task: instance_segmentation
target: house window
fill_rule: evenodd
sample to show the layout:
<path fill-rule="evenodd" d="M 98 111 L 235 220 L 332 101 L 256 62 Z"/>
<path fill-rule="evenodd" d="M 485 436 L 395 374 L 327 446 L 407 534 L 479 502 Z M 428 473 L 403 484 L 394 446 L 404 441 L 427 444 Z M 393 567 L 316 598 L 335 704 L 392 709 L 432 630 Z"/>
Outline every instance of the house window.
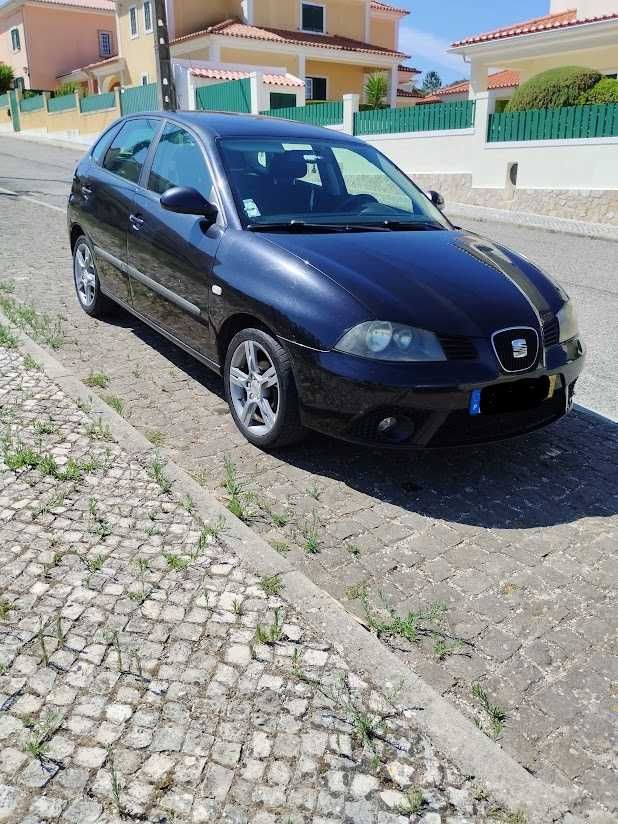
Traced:
<path fill-rule="evenodd" d="M 12 49 L 14 52 L 19 51 L 21 47 L 20 38 L 20 33 L 18 28 L 14 28 L 10 30 Z"/>
<path fill-rule="evenodd" d="M 153 31 L 152 16 L 152 7 L 151 0 L 144 0 L 143 6 L 144 24 L 144 32 L 149 33 Z"/>
<path fill-rule="evenodd" d="M 306 79 L 306 98 L 309 100 L 314 100 L 323 101 L 327 100 L 327 79 L 323 77 L 308 77 Z"/>
<path fill-rule="evenodd" d="M 106 58 L 112 56 L 113 51 L 112 46 L 112 36 L 111 32 L 107 31 L 99 31 L 99 50 L 101 58 Z"/>
<path fill-rule="evenodd" d="M 301 29 L 306 32 L 325 33 L 325 6 L 308 2 L 302 2 L 301 11 Z"/>
<path fill-rule="evenodd" d="M 137 9 L 136 5 L 129 8 L 129 23 L 130 37 L 134 38 L 138 37 L 138 30 Z"/>

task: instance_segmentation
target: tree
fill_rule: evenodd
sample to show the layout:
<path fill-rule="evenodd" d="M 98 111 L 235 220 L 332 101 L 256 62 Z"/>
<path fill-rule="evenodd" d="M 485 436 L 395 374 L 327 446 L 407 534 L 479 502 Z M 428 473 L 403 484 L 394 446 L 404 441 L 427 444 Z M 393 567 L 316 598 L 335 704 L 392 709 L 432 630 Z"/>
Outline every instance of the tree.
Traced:
<path fill-rule="evenodd" d="M 442 82 L 441 78 L 437 72 L 433 71 L 426 72 L 423 82 L 423 90 L 424 90 L 430 93 L 433 92 L 442 87 Z"/>
<path fill-rule="evenodd" d="M 591 104 L 596 105 L 618 103 L 618 80 L 607 77 L 604 77 L 590 89 L 580 95 L 577 102 L 581 105 Z"/>
<path fill-rule="evenodd" d="M 13 69 L 8 65 L 0 62 L 0 94 L 6 93 L 11 87 L 14 76 Z"/>
<path fill-rule="evenodd" d="M 388 81 L 383 73 L 376 72 L 369 76 L 364 89 L 368 108 L 373 109 L 383 108 L 385 99 L 388 93 Z"/>

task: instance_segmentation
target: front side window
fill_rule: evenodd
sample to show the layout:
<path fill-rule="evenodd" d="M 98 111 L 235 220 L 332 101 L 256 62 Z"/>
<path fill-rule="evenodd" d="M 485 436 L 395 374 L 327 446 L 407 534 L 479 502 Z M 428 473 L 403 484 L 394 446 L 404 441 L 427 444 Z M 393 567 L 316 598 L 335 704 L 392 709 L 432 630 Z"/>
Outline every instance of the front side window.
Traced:
<path fill-rule="evenodd" d="M 13 28 L 10 33 L 11 37 L 11 43 L 13 51 L 19 51 L 21 47 L 20 37 L 20 33 L 18 28 Z"/>
<path fill-rule="evenodd" d="M 398 226 L 430 225 L 436 228 L 447 228 L 449 224 L 441 213 L 409 179 L 386 158 L 369 145 L 359 145 L 336 140 L 309 140 L 302 142 L 284 142 L 271 139 L 243 138 L 225 138 L 218 143 L 243 225 L 288 224 L 292 221 L 333 226 L 355 224 L 382 226 L 389 222 Z"/>
<path fill-rule="evenodd" d="M 318 4 L 307 2 L 302 2 L 302 9 L 301 13 L 302 17 L 301 23 L 301 27 L 303 31 L 318 33 L 325 33 L 325 11 L 324 6 Z"/>
<path fill-rule="evenodd" d="M 99 31 L 99 46 L 100 56 L 104 58 L 112 56 L 113 49 L 112 48 L 112 36 L 111 32 L 105 31 Z"/>
<path fill-rule="evenodd" d="M 152 6 L 150 0 L 144 0 L 143 6 L 144 22 L 144 31 L 148 33 L 152 32 L 153 28 L 152 21 Z"/>
<path fill-rule="evenodd" d="M 200 148 L 190 133 L 178 126 L 169 124 L 165 129 L 161 137 L 153 159 L 148 182 L 148 188 L 158 194 L 162 194 L 172 187 L 180 186 L 196 188 L 209 202 L 213 199 L 213 182 Z"/>
<path fill-rule="evenodd" d="M 138 35 L 137 9 L 135 6 L 134 6 L 129 7 L 129 22 L 130 36 L 135 39 Z"/>
<path fill-rule="evenodd" d="M 156 120 L 145 118 L 127 121 L 113 141 L 105 157 L 103 165 L 107 170 L 133 183 L 137 183 L 150 146 L 159 124 Z"/>

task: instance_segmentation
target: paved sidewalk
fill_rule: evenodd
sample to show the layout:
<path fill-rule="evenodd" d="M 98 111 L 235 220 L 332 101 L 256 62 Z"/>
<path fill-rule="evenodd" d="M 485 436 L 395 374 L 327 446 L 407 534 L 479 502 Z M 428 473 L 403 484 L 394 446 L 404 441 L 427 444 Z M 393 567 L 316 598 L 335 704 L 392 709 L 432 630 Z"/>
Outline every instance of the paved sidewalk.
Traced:
<path fill-rule="evenodd" d="M 180 503 L 169 493 L 164 467 L 140 465 L 114 443 L 105 424 L 76 405 L 17 349 L 0 348 L 0 421 L 3 455 L 0 466 L 0 821 L 28 824 L 61 820 L 83 824 L 97 821 L 218 822 L 263 824 L 313 822 L 461 824 L 486 820 L 492 806 L 477 783 L 462 776 L 414 726 L 415 708 L 398 706 L 397 690 L 387 694 L 360 680 L 332 648 L 308 632 L 275 580 L 258 579 L 221 545 L 216 524 L 199 524 L 188 501 Z"/>

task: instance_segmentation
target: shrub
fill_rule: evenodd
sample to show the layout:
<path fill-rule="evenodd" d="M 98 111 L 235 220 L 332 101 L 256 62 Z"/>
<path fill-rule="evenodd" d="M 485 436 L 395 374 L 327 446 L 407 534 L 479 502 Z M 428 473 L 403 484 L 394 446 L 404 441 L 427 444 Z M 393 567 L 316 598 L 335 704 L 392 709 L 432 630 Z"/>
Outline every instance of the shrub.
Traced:
<path fill-rule="evenodd" d="M 375 72 L 368 77 L 364 88 L 367 104 L 372 109 L 377 109 L 382 107 L 388 92 L 388 82 L 384 74 L 380 72 Z"/>
<path fill-rule="evenodd" d="M 53 95 L 55 97 L 59 97 L 67 95 L 72 94 L 76 91 L 80 90 L 81 87 L 80 84 L 74 81 L 68 81 L 59 86 L 54 92 Z"/>
<path fill-rule="evenodd" d="M 578 103 L 583 105 L 588 104 L 596 105 L 597 104 L 603 104 L 618 103 L 618 80 L 610 78 L 603 78 L 590 89 L 579 96 Z"/>
<path fill-rule="evenodd" d="M 0 62 L 0 94 L 4 94 L 10 89 L 14 76 L 13 69 L 8 65 Z"/>
<path fill-rule="evenodd" d="M 545 71 L 531 78 L 520 86 L 508 104 L 507 112 L 538 109 L 547 109 L 578 105 L 580 96 L 590 90 L 601 78 L 600 73 L 596 70 L 573 66 L 567 66 Z"/>

